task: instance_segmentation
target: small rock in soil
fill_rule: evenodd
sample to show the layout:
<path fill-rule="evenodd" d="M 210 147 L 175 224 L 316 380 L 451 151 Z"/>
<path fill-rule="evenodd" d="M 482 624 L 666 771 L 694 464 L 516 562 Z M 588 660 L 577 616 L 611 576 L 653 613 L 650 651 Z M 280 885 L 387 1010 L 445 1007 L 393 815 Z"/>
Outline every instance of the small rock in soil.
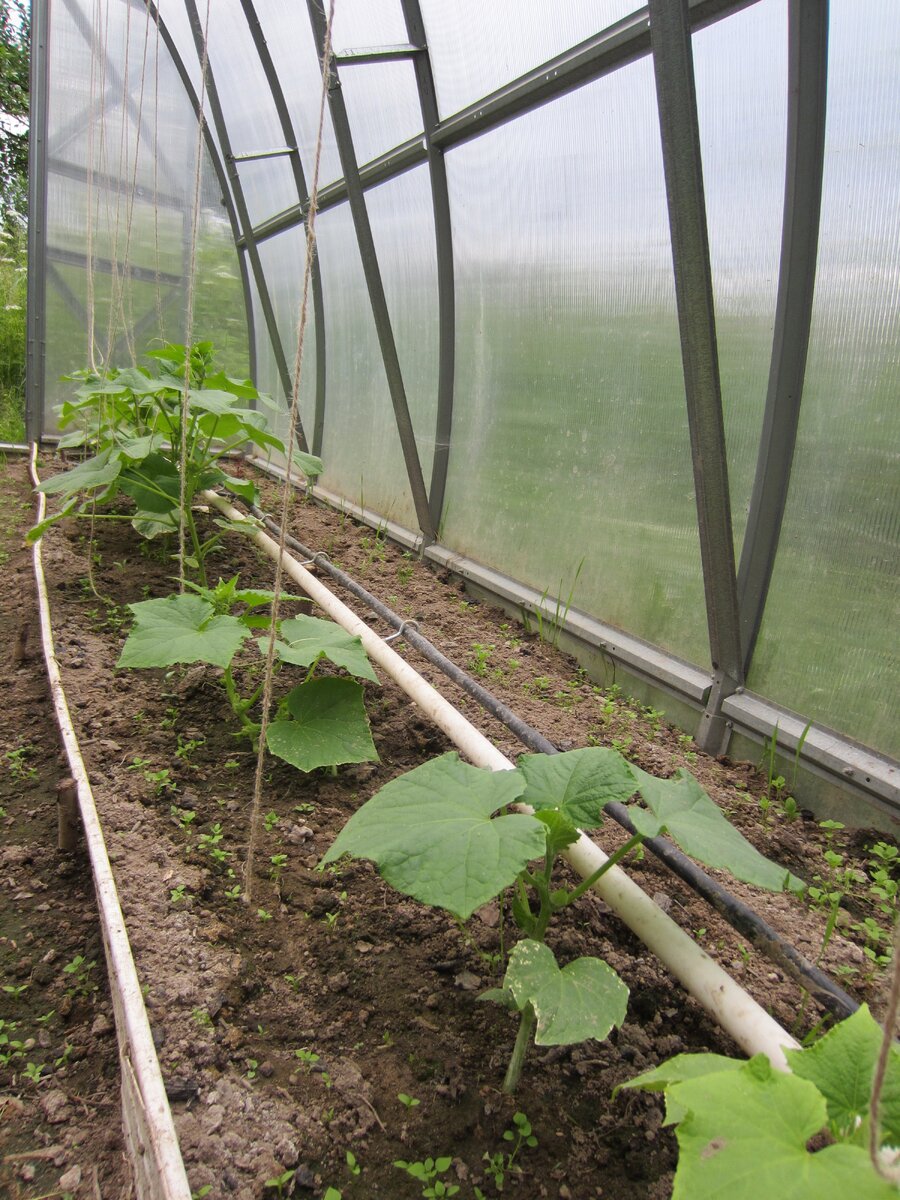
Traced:
<path fill-rule="evenodd" d="M 80 1185 L 82 1177 L 82 1172 L 80 1166 L 76 1164 L 59 1177 L 58 1186 L 64 1191 L 75 1191 Z"/>
<path fill-rule="evenodd" d="M 40 1099 L 40 1106 L 46 1120 L 51 1124 L 60 1124 L 68 1120 L 71 1115 L 71 1108 L 65 1093 L 58 1089 L 54 1089 Z"/>

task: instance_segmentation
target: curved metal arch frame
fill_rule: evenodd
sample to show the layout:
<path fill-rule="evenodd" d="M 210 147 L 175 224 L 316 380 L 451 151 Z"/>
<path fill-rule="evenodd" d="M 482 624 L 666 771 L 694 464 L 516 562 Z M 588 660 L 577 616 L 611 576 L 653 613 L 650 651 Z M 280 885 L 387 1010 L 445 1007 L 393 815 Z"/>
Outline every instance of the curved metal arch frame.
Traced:
<path fill-rule="evenodd" d="M 328 65 L 328 100 L 352 218 L 402 452 L 418 524 L 428 544 L 437 540 L 417 447 L 398 354 L 353 142 L 350 124 L 343 98 L 337 66 L 333 59 Z M 319 0 L 306 0 L 309 19 L 320 60 L 324 58 L 326 30 L 325 15 Z"/>
<path fill-rule="evenodd" d="M 437 404 L 434 451 L 429 496 L 429 503 L 433 527 L 437 531 L 441 529 L 450 453 L 454 397 L 456 334 L 455 279 L 450 202 L 444 150 L 434 144 L 433 133 L 440 123 L 434 77 L 419 0 L 400 0 L 410 42 L 417 52 L 412 56 L 424 127 L 424 138 L 431 183 L 435 233 L 438 297 L 439 348 Z"/>
<path fill-rule="evenodd" d="M 289 404 L 293 389 L 292 378 L 285 354 L 258 249 L 253 233 L 237 163 L 233 154 L 228 130 L 217 89 L 214 70 L 209 55 L 208 46 L 204 47 L 204 32 L 195 0 L 184 0 L 198 58 L 202 62 L 206 49 L 206 88 L 211 114 L 225 162 L 238 220 L 254 279 L 277 369 L 286 400 Z M 301 449 L 308 449 L 305 433 L 298 416 L 296 433 Z"/>
<path fill-rule="evenodd" d="M 296 134 L 280 79 L 271 56 L 265 34 L 254 5 L 254 0 L 239 0 L 270 91 L 288 151 L 300 205 L 304 213 L 308 212 L 309 196 Z M 324 312 L 324 298 L 321 268 L 318 255 L 314 253 L 311 265 L 310 283 L 312 292 L 316 355 L 315 407 L 311 448 L 314 454 L 321 455 L 324 430 L 327 373 L 326 336 Z"/>

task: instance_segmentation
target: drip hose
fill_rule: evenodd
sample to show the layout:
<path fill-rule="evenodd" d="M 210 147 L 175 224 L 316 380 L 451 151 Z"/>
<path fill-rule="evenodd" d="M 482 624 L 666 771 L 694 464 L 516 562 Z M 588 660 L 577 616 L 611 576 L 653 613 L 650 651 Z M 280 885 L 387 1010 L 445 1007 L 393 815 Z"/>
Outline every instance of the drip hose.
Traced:
<path fill-rule="evenodd" d="M 705 900 L 734 928 L 802 987 L 825 1009 L 840 1020 L 858 1010 L 859 1004 L 823 971 L 808 960 L 752 909 L 700 868 L 665 837 L 645 839 L 643 844 L 674 874 Z M 316 554 L 288 533 L 284 543 L 326 572 L 337 583 L 362 601 L 387 623 L 402 633 L 404 640 L 474 699 L 532 751 L 545 754 L 559 753 L 558 748 L 447 657 L 417 630 L 321 553 Z M 606 814 L 633 835 L 635 831 L 625 805 L 613 802 L 605 806 Z M 246 506 L 278 538 L 282 533 L 276 522 L 256 506 Z"/>

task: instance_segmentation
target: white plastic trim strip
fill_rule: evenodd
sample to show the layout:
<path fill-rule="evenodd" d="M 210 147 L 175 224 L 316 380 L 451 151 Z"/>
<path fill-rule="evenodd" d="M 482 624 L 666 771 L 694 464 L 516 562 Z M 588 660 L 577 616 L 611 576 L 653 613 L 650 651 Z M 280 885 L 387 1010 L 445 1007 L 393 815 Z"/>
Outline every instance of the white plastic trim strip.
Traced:
<path fill-rule="evenodd" d="M 44 658 L 55 712 L 70 771 L 76 785 L 81 818 L 92 869 L 115 1014 L 122 1078 L 123 1120 L 138 1200 L 191 1200 L 191 1194 L 163 1082 L 123 916 L 90 783 L 67 704 L 53 642 L 50 610 L 42 561 L 42 545 L 38 539 L 33 552 Z M 40 483 L 36 468 L 37 445 L 31 446 L 30 475 L 36 487 Z M 38 522 L 44 519 L 46 504 L 44 494 L 38 493 Z"/>

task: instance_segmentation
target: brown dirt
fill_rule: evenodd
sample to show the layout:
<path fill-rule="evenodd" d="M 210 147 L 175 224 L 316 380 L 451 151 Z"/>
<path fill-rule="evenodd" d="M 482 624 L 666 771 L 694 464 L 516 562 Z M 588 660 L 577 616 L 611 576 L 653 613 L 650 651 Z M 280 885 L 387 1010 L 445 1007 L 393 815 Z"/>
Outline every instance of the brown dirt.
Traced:
<path fill-rule="evenodd" d="M 51 530 L 44 542 L 59 658 L 100 810 L 193 1190 L 244 1200 L 277 1193 L 266 1181 L 295 1169 L 285 1194 L 319 1198 L 330 1184 L 348 1199 L 421 1196 L 421 1187 L 391 1164 L 448 1154 L 461 1199 L 499 1195 L 487 1161 L 502 1149 L 515 1111 L 527 1113 L 539 1145 L 521 1149 L 502 1193 L 531 1198 L 661 1198 L 669 1195 L 676 1148 L 656 1096 L 611 1097 L 615 1085 L 678 1051 L 737 1051 L 594 895 L 562 914 L 548 940 L 562 961 L 587 953 L 606 958 L 632 989 L 627 1022 L 606 1042 L 531 1052 L 514 1102 L 498 1090 L 517 1027 L 509 1014 L 475 999 L 497 981 L 498 911 L 490 905 L 461 930 L 447 917 L 397 895 L 362 861 L 320 874 L 316 864 L 350 814 L 387 781 L 450 746 L 393 685 L 366 685 L 367 706 L 380 762 L 303 775 L 272 759 L 264 802 L 270 825 L 261 835 L 252 908 L 226 898 L 243 862 L 255 758 L 238 738 L 214 669 L 122 672 L 114 667 L 128 623 L 124 604 L 171 591 L 171 548 L 140 545 L 126 524 L 97 522 L 93 594 L 87 579 L 86 521 Z M 68 1015 L 38 1027 L 37 1016 L 65 1004 L 66 980 L 55 967 L 79 954 L 102 961 L 82 855 L 70 861 L 52 852 L 58 760 L 39 653 L 9 669 L 13 698 L 7 706 L 4 751 L 30 746 L 24 762 L 38 775 L 17 781 L 7 759 L 0 767 L 7 828 L 3 844 L 3 982 L 30 981 L 21 997 L 0 992 L 0 1015 L 40 1041 L 27 1057 L 48 1064 L 40 1083 L 24 1078 L 20 1059 L 0 1071 L 6 1154 L 60 1144 L 59 1160 L 33 1159 L 34 1180 L 23 1179 L 20 1159 L 0 1164 L 0 1182 L 24 1200 L 47 1192 L 70 1165 L 82 1164 L 81 1197 L 95 1194 L 87 1163 L 96 1168 L 103 1198 L 128 1194 L 116 1141 L 115 1039 L 96 1018 L 110 1010 L 102 991 L 74 998 Z M 453 580 L 382 542 L 373 531 L 310 503 L 295 505 L 292 528 L 305 544 L 325 551 L 403 616 L 417 618 L 424 633 L 559 747 L 612 743 L 645 768 L 664 774 L 686 764 L 756 846 L 807 879 L 822 871 L 825 834 L 807 817 L 789 821 L 777 805 L 762 819 L 758 802 L 767 781 L 751 766 L 709 759 L 661 717 L 593 686 L 571 660 L 497 611 L 471 601 Z M 803 1006 L 800 990 L 647 855 L 631 872 L 782 1023 L 791 1027 Z M 15 547 L 15 525 L 28 523 L 28 488 L 18 465 L 5 475 L 7 586 L 0 612 L 9 653 L 23 622 L 35 629 L 29 557 Z M 790 896 L 769 896 L 735 883 L 739 892 L 813 959 L 821 943 L 824 915 Z M 823 962 L 862 998 L 877 1001 L 880 980 L 856 942 L 838 932 Z M 409 659 L 510 756 L 522 750 L 512 735 L 410 651 Z M 271 587 L 273 566 L 236 538 L 209 573 Z M 837 833 L 833 843 L 861 873 L 872 835 Z M 849 898 L 842 931 L 874 911 L 862 882 Z M 199 842 L 217 823 L 229 859 L 217 868 Z M 60 1091 L 69 1105 L 65 1120 L 51 1125 L 46 1098 Z M 609 822 L 598 838 L 605 847 L 617 844 L 621 832 Z M 288 855 L 280 880 L 269 877 L 274 854 Z M 53 1066 L 63 1040 L 75 1046 L 66 1064 Z M 820 1017 L 810 1004 L 800 1017 L 803 1030 Z M 362 1170 L 356 1177 L 347 1166 L 348 1150 Z M 421 1101 L 407 1110 L 399 1094 Z"/>

